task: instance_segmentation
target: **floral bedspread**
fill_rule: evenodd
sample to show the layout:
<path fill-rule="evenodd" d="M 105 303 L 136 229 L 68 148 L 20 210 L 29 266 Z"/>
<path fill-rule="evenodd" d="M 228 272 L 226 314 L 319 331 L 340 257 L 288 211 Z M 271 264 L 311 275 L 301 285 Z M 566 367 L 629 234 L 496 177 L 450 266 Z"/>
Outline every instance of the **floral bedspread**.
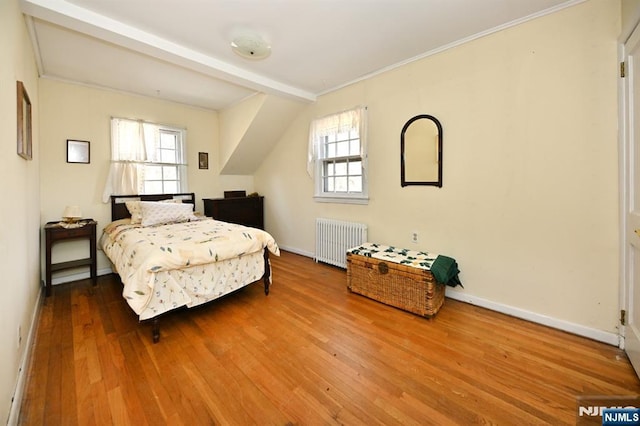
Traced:
<path fill-rule="evenodd" d="M 358 255 L 375 258 L 386 261 L 410 266 L 426 270 L 431 270 L 432 265 L 439 255 L 433 253 L 422 251 L 417 251 L 374 243 L 365 243 L 361 245 L 348 250 L 348 252 Z"/>
<path fill-rule="evenodd" d="M 261 230 L 214 220 L 209 218 L 196 221 L 149 227 L 139 225 L 132 225 L 128 219 L 113 222 L 105 227 L 102 242 L 103 249 L 116 268 L 124 285 L 123 296 L 134 311 L 139 315 L 145 310 L 152 297 L 157 274 L 165 271 L 186 270 L 196 267 L 238 258 L 260 252 L 265 248 L 275 255 L 279 255 L 279 248 L 271 235 Z M 181 288 L 174 288 L 173 292 L 183 292 Z M 190 289 L 197 293 L 199 289 Z"/>

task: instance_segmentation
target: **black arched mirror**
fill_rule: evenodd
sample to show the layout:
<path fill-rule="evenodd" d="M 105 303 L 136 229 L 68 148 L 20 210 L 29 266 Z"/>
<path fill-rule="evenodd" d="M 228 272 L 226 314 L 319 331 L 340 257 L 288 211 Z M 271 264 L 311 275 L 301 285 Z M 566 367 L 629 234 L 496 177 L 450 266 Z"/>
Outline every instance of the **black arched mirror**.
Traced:
<path fill-rule="evenodd" d="M 441 123 L 434 117 L 430 115 L 419 115 L 410 119 L 404 126 L 401 133 L 401 186 L 418 185 L 426 185 L 442 187 L 442 145 L 443 135 Z"/>

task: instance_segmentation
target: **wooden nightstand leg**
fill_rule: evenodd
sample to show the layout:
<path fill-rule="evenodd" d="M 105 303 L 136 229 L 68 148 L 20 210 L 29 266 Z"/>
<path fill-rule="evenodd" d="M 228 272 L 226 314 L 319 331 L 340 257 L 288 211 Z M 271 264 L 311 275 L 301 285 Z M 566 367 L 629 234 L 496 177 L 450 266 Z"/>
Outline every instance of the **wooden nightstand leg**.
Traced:
<path fill-rule="evenodd" d="M 45 296 L 48 297 L 51 295 L 52 280 L 51 255 L 51 242 L 47 240 L 46 245 L 46 259 L 45 266 L 46 264 L 45 283 Z"/>
<path fill-rule="evenodd" d="M 97 263 L 96 236 L 94 231 L 90 238 L 90 251 L 91 261 L 90 270 L 90 274 L 92 281 L 93 287 L 97 286 Z"/>

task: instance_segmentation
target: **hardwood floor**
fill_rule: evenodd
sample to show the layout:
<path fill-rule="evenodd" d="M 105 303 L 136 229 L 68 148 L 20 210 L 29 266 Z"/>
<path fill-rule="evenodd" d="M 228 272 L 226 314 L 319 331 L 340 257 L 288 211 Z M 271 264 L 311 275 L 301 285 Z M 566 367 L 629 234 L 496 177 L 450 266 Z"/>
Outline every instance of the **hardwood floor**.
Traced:
<path fill-rule="evenodd" d="M 346 291 L 346 272 L 285 251 L 280 258 L 272 256 L 274 280 L 269 297 L 264 295 L 261 282 L 200 308 L 169 314 L 162 318 L 160 343 L 152 344 L 150 323 L 140 323 L 121 296 L 121 285 L 116 276 L 102 276 L 94 290 L 88 280 L 56 286 L 43 305 L 19 424 L 211 425 L 372 424 L 575 424 L 578 395 L 619 395 L 640 394 L 640 383 L 624 353 L 617 348 L 449 299 L 435 318 L 430 321 Z"/>

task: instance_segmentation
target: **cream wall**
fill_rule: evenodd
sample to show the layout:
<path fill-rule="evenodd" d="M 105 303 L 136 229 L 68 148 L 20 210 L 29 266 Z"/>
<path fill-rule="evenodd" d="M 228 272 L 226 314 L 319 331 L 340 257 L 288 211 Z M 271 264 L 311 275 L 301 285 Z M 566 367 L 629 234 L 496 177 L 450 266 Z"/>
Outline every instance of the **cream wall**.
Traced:
<path fill-rule="evenodd" d="M 3 59 L 0 63 L 0 159 L 0 193 L 3 201 L 0 205 L 0 326 L 0 407 L 0 421 L 8 423 L 11 406 L 11 401 L 20 378 L 19 369 L 25 369 L 25 356 L 28 345 L 27 337 L 33 323 L 40 292 L 39 245 L 39 218 L 40 212 L 39 189 L 39 166 L 41 158 L 38 127 L 39 117 L 38 76 L 25 22 L 19 9 L 17 0 L 0 0 L 0 55 Z M 16 79 L 24 82 L 33 107 L 33 161 L 27 161 L 17 155 L 16 142 L 17 129 Z M 18 342 L 19 329 L 23 341 Z"/>
<path fill-rule="evenodd" d="M 627 39 L 640 20 L 640 0 L 625 0 L 621 2 L 621 18 L 622 22 L 621 27 L 621 33 L 619 39 L 620 42 L 624 43 Z"/>
<path fill-rule="evenodd" d="M 135 96 L 47 79 L 40 79 L 41 105 L 41 156 L 47 160 L 41 162 L 41 199 L 42 211 L 41 224 L 60 219 L 64 207 L 71 204 L 80 206 L 85 217 L 92 217 L 98 221 L 98 233 L 110 220 L 110 205 L 102 203 L 102 196 L 110 160 L 110 120 L 112 116 L 147 120 L 151 122 L 177 126 L 187 129 L 188 182 L 190 192 L 195 192 L 197 199 L 196 210 L 203 211 L 202 198 L 222 197 L 224 189 L 245 189 L 249 192 L 254 191 L 253 176 L 219 176 L 218 114 L 215 112 L 149 98 Z M 90 140 L 90 164 L 70 164 L 66 162 L 66 139 Z M 80 241 L 57 246 L 52 253 L 54 262 L 86 256 L 88 243 Z M 198 169 L 198 152 L 209 152 L 209 170 Z M 54 277 L 54 283 L 75 278 L 78 271 L 62 271 Z M 98 269 L 104 271 L 109 265 L 103 253 L 99 252 Z"/>
<path fill-rule="evenodd" d="M 266 225 L 282 246 L 311 256 L 314 249 L 314 219 L 323 216 L 368 222 L 371 240 L 443 252 L 459 259 L 465 289 L 457 293 L 463 298 L 485 301 L 607 333 L 616 333 L 618 308 L 616 76 L 616 40 L 620 32 L 620 1 L 592 0 L 555 14 L 483 38 L 321 97 L 295 120 L 254 176 L 219 176 L 217 156 L 219 152 L 217 113 L 165 102 L 38 78 L 32 49 L 17 0 L 0 1 L 0 109 L 2 160 L 0 186 L 4 201 L 0 213 L 0 269 L 2 276 L 0 295 L 0 418 L 8 419 L 27 344 L 25 340 L 37 311 L 40 292 L 40 227 L 47 221 L 58 220 L 65 204 L 77 204 L 102 227 L 109 219 L 109 207 L 100 201 L 109 161 L 109 116 L 124 116 L 188 128 L 189 185 L 198 197 L 200 210 L 202 197 L 219 197 L 225 189 L 244 189 L 265 194 Z M 370 203 L 366 206 L 313 203 L 313 183 L 306 173 L 306 147 L 310 119 L 361 104 L 369 105 Z M 444 125 L 444 188 L 399 187 L 399 131 L 408 118 L 421 113 L 434 114 Z M 15 154 L 16 121 L 15 80 L 24 81 L 33 105 L 33 161 L 25 161 Z M 67 138 L 91 140 L 91 165 L 67 164 L 64 157 Z M 637 0 L 623 2 L 624 33 L 637 18 Z M 71 258 L 85 249 L 79 244 L 56 251 L 60 259 Z M 197 152 L 209 152 L 210 170 L 197 170 Z M 410 244 L 410 232 L 419 232 L 420 244 Z M 106 268 L 106 261 L 100 253 L 99 268 Z M 18 345 L 18 328 L 24 338 Z"/>
<path fill-rule="evenodd" d="M 248 98 L 241 102 L 226 109 L 220 111 L 220 157 L 219 166 L 223 167 L 231 156 L 248 129 L 260 108 L 264 103 L 267 95 L 263 94 L 258 94 Z"/>
<path fill-rule="evenodd" d="M 620 1 L 592 0 L 476 40 L 322 96 L 297 118 L 255 175 L 256 189 L 264 194 L 267 226 L 282 246 L 307 255 L 314 252 L 314 218 L 329 217 L 368 223 L 370 241 L 435 251 L 457 258 L 465 288 L 449 294 L 541 320 L 551 318 L 554 323 L 615 337 L 618 321 L 618 212 L 616 40 L 620 32 Z M 305 171 L 308 128 L 311 119 L 362 104 L 369 107 L 369 205 L 326 204 L 313 202 L 313 183 Z M 400 187 L 400 129 L 408 119 L 420 113 L 437 116 L 444 128 L 444 187 Z M 411 244 L 410 233 L 419 232 L 419 244 Z"/>

